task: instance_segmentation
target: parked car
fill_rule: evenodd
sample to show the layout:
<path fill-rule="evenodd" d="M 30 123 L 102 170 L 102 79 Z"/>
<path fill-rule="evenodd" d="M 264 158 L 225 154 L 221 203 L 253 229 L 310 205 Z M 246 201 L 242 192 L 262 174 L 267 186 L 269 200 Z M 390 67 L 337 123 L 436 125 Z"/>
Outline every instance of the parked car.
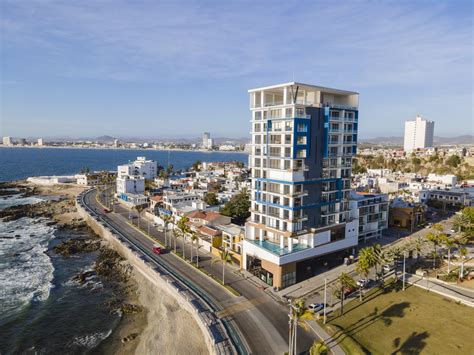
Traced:
<path fill-rule="evenodd" d="M 358 286 L 363 288 L 367 287 L 368 283 L 369 285 L 369 280 L 367 279 L 362 278 L 358 280 L 357 283 Z"/>
<path fill-rule="evenodd" d="M 164 253 L 164 249 L 160 247 L 161 246 L 155 244 L 155 246 L 154 244 L 152 250 L 154 254 L 162 254 Z"/>
<path fill-rule="evenodd" d="M 313 303 L 308 306 L 308 309 L 314 313 L 316 313 L 324 308 L 324 304 L 320 303 Z"/>
<path fill-rule="evenodd" d="M 431 222 L 427 224 L 425 228 L 431 228 L 433 226 L 433 222 L 432 224 Z"/>
<path fill-rule="evenodd" d="M 387 264 L 383 266 L 383 271 L 387 273 L 390 272 L 394 270 L 394 266 L 392 265 Z"/>

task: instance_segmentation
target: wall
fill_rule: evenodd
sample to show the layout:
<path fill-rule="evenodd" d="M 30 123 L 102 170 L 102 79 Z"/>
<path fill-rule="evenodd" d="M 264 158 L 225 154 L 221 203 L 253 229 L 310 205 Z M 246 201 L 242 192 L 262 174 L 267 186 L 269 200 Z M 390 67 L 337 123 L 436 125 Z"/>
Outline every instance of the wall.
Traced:
<path fill-rule="evenodd" d="M 214 327 L 217 323 L 220 326 L 221 322 L 210 309 L 202 312 L 201 307 L 205 304 L 189 289 L 183 288 L 183 285 L 178 283 L 176 279 L 171 275 L 158 270 L 153 264 L 146 262 L 139 257 L 139 254 L 133 251 L 127 246 L 121 242 L 111 230 L 92 218 L 84 208 L 80 204 L 76 203 L 78 213 L 95 232 L 110 244 L 110 246 L 114 249 L 132 265 L 134 269 L 158 287 L 164 288 L 168 290 L 170 294 L 174 294 L 179 305 L 193 316 L 200 328 L 205 338 L 206 344 L 211 354 L 217 354 L 226 353 L 230 350 L 223 347 L 223 342 L 215 344 L 212 331 L 210 326 Z M 199 307 L 195 305 L 200 302 Z"/>

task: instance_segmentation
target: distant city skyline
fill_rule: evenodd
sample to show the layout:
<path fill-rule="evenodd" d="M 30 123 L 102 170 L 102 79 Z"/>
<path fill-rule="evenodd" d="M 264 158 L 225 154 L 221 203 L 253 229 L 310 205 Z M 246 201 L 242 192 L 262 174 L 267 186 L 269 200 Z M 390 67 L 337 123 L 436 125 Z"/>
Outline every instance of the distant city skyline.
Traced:
<path fill-rule="evenodd" d="M 249 106 L 247 89 L 267 83 L 303 82 L 360 92 L 360 137 L 403 136 L 404 122 L 419 114 L 436 122 L 435 135 L 446 137 L 473 133 L 472 48 L 472 5 L 470 1 L 435 2 L 347 2 L 329 5 L 325 2 L 300 2 L 296 4 L 261 2 L 202 3 L 190 1 L 185 4 L 142 2 L 138 4 L 116 1 L 85 3 L 25 1 L 4 0 L 1 6 L 2 53 L 0 111 L 0 135 L 16 137 L 95 137 L 106 134 L 115 137 L 142 137 L 197 138 L 207 130 L 215 137 L 248 138 L 250 127 L 247 113 Z"/>

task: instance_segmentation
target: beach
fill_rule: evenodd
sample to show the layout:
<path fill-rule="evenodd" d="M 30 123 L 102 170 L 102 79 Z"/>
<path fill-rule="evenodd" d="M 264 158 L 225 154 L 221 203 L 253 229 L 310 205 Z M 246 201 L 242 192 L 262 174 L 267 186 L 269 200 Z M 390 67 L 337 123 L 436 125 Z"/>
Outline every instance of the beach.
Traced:
<path fill-rule="evenodd" d="M 100 319 L 94 319 L 99 328 L 114 328 L 107 331 L 103 331 L 87 335 L 77 336 L 79 344 L 91 350 L 111 354 L 144 354 L 157 352 L 169 354 L 192 352 L 196 354 L 205 354 L 209 353 L 204 336 L 196 321 L 190 313 L 180 306 L 176 296 L 168 290 L 162 289 L 145 278 L 113 250 L 108 243 L 97 236 L 91 231 L 78 214 L 74 202 L 75 198 L 84 188 L 76 185 L 66 184 L 51 186 L 38 186 L 22 181 L 3 185 L 1 190 L 14 192 L 18 199 L 26 199 L 24 204 L 2 210 L 0 216 L 9 223 L 22 220 L 39 220 L 44 219 L 50 228 L 56 228 L 69 237 L 57 242 L 54 247 L 48 251 L 54 258 L 86 258 L 94 260 L 93 266 L 82 270 L 65 283 L 74 281 L 81 289 L 95 287 L 100 284 L 103 288 L 107 287 L 107 299 L 103 307 L 107 318 L 107 325 L 100 325 Z M 16 343 L 17 349 L 23 349 L 22 338 Z M 46 295 L 44 302 L 52 302 L 51 296 Z M 64 314 L 64 325 L 68 324 L 68 317 Z M 31 200 L 34 204 L 25 204 Z M 60 325 L 62 320 L 56 320 Z"/>

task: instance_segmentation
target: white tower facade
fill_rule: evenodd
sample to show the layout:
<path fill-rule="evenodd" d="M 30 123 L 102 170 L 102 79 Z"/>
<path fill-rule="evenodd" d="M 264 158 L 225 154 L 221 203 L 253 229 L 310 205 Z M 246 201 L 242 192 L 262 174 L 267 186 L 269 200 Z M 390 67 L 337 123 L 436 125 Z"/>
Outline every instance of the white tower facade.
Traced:
<path fill-rule="evenodd" d="M 428 148 L 433 147 L 434 127 L 434 121 L 429 121 L 422 118 L 421 116 L 417 115 L 416 119 L 412 121 L 405 121 L 404 148 L 405 151 L 411 151 L 422 148 Z"/>

